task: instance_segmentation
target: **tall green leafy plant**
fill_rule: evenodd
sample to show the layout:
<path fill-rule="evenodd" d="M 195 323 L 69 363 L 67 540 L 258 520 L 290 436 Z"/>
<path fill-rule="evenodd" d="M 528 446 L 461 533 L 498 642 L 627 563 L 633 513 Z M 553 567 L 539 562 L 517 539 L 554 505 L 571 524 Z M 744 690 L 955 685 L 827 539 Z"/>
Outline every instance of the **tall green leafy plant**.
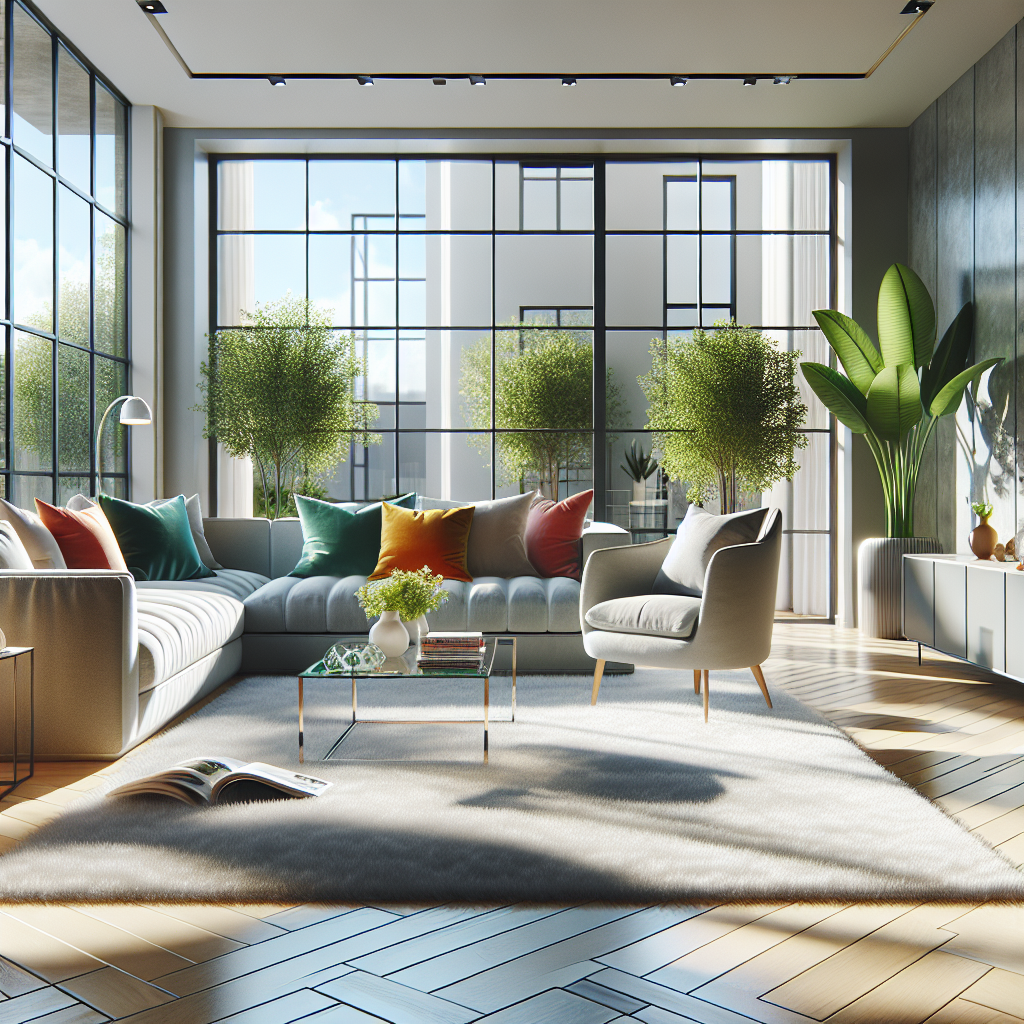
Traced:
<path fill-rule="evenodd" d="M 835 310 L 816 310 L 813 314 L 846 374 L 819 363 L 805 362 L 800 365 L 807 383 L 842 424 L 864 437 L 875 460 L 883 484 L 887 537 L 914 537 L 914 502 L 923 453 L 939 419 L 956 412 L 969 385 L 975 385 L 983 373 L 1002 360 L 994 358 L 967 366 L 973 335 L 973 311 L 970 303 L 964 304 L 936 348 L 936 318 L 933 302 L 923 282 L 913 270 L 897 262 L 883 276 L 878 295 L 878 346 L 856 322 Z"/>
<path fill-rule="evenodd" d="M 721 320 L 710 333 L 697 327 L 689 341 L 684 338 L 654 339 L 651 344 L 652 370 L 637 379 L 649 402 L 647 428 L 654 431 L 654 446 L 661 451 L 660 465 L 671 480 L 687 482 L 690 501 L 703 504 L 718 494 L 723 513 L 737 511 L 743 491 L 763 491 L 784 478 L 791 479 L 798 469 L 794 449 L 807 447 L 807 437 L 799 431 L 807 413 L 794 380 L 799 353 L 779 350 L 774 340 L 749 327 Z"/>
<path fill-rule="evenodd" d="M 568 471 L 589 468 L 592 456 L 593 397 L 593 354 L 590 330 L 574 330 L 559 326 L 539 326 L 541 320 L 504 325 L 494 339 L 493 422 L 499 432 L 495 442 L 505 482 L 520 481 L 535 473 L 541 492 L 557 500 L 559 481 L 568 478 Z M 466 401 L 462 413 L 473 428 L 490 431 L 492 410 L 492 349 L 489 335 L 462 351 L 460 393 Z M 609 370 L 606 377 L 606 422 L 614 424 L 620 418 L 621 396 Z M 476 435 L 467 440 L 484 454 L 490 453 L 490 437 Z"/>
<path fill-rule="evenodd" d="M 283 487 L 295 476 L 320 472 L 345 459 L 350 443 L 379 444 L 382 437 L 369 431 L 378 414 L 377 405 L 356 400 L 356 381 L 367 371 L 352 335 L 337 335 L 331 328 L 331 315 L 304 299 L 287 298 L 257 307 L 244 328 L 219 331 L 210 338 L 209 361 L 202 364 L 199 387 L 205 400 L 196 409 L 207 414 L 204 436 L 218 440 L 234 458 L 251 458 L 259 474 L 266 509 L 270 508 L 270 489 L 274 494 L 273 511 L 281 515 Z"/>

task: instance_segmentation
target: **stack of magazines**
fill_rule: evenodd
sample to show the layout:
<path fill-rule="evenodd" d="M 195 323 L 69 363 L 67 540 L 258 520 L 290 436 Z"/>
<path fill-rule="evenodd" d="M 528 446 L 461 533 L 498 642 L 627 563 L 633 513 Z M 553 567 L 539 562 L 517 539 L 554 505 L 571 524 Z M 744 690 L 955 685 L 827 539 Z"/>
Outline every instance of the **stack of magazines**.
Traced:
<path fill-rule="evenodd" d="M 466 671 L 479 672 L 482 666 L 485 647 L 481 632 L 430 632 L 421 637 L 417 666 L 423 670 Z"/>

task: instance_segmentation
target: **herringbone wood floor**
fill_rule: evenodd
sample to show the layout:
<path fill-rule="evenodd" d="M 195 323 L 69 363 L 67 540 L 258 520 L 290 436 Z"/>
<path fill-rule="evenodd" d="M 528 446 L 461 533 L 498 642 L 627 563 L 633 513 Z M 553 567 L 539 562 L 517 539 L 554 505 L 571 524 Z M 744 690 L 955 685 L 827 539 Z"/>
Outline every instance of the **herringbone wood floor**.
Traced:
<path fill-rule="evenodd" d="M 955 905 L 819 905 L 609 908 L 604 906 L 464 908 L 273 906 L 19 906 L 0 907 L 0 1023 L 81 1024 L 114 1018 L 156 1024 L 280 1024 L 300 1020 L 318 1024 L 460 1022 L 584 1024 L 636 1020 L 654 1024 L 682 1021 L 859 1024 L 992 1024 L 1024 1021 L 1024 907 Z M 856 633 L 826 626 L 780 625 L 766 670 L 769 686 L 787 688 L 828 714 L 878 759 L 1019 864 L 1024 860 L 1024 687 L 930 653 L 919 669 L 914 644 L 864 641 Z M 48 764 L 0 806 L 0 845 L 10 848 L 96 783 L 97 764 Z"/>

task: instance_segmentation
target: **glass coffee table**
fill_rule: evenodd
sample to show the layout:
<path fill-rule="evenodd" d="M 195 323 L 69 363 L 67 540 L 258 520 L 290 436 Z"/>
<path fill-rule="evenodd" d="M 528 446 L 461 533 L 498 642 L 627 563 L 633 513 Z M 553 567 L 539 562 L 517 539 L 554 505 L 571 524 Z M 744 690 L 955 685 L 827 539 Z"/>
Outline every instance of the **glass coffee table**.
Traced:
<path fill-rule="evenodd" d="M 483 724 L 483 761 L 487 764 L 489 751 L 490 679 L 498 646 L 511 646 L 512 663 L 511 720 L 515 722 L 516 694 L 516 636 L 484 636 L 486 647 L 480 670 L 432 668 L 420 669 L 416 663 L 418 645 L 413 644 L 401 658 L 390 658 L 378 667 L 371 669 L 328 670 L 322 658 L 298 675 L 298 719 L 299 761 L 304 764 L 304 679 L 346 679 L 351 681 L 352 720 L 321 760 L 329 760 L 357 724 Z M 417 680 L 450 679 L 457 682 L 482 683 L 483 706 L 481 719 L 442 720 L 438 719 L 358 719 L 358 683 L 360 679 L 406 681 L 413 685 Z M 337 643 L 368 643 L 364 636 L 338 637 Z"/>

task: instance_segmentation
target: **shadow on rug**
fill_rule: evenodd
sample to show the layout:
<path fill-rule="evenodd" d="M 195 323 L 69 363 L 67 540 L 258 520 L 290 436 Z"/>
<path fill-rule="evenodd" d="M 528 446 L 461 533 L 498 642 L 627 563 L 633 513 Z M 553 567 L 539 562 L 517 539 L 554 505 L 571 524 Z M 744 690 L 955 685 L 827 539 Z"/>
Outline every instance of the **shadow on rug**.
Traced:
<path fill-rule="evenodd" d="M 521 677 L 516 722 L 492 722 L 490 764 L 483 764 L 480 725 L 367 725 L 356 728 L 338 751 L 342 760 L 319 761 L 350 719 L 351 697 L 344 681 L 306 684 L 307 771 L 334 783 L 323 797 L 193 808 L 157 797 L 105 800 L 108 789 L 180 760 L 220 754 L 299 769 L 295 677 L 248 677 L 183 723 L 129 755 L 117 775 L 0 860 L 0 899 L 65 901 L 466 902 L 865 901 L 1024 899 L 1024 874 L 859 750 L 845 735 L 792 696 L 776 690 L 774 711 L 767 709 L 749 673 L 712 672 L 712 718 L 707 726 L 689 674 L 647 670 L 605 680 L 598 707 L 589 706 L 590 681 L 580 677 Z M 452 688 L 441 684 L 360 684 L 360 714 L 393 717 L 454 717 Z M 508 719 L 508 679 L 492 683 L 492 714 Z M 479 717 L 479 705 L 458 705 L 465 717 Z"/>

